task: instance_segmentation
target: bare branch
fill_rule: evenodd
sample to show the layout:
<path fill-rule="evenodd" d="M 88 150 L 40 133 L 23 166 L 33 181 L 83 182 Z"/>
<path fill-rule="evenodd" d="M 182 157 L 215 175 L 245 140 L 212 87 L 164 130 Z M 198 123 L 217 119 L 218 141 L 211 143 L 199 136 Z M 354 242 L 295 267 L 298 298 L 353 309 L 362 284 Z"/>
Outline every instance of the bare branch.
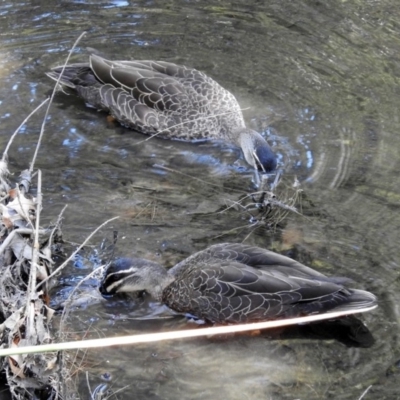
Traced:
<path fill-rule="evenodd" d="M 54 98 L 56 92 L 66 66 L 67 65 L 72 54 L 75 48 L 81 39 L 86 33 L 87 32 L 83 32 L 78 38 L 69 52 L 68 56 L 65 62 L 61 72 L 55 85 L 53 89 L 53 91 L 43 120 L 39 137 L 36 147 L 35 152 L 30 165 L 29 171 L 32 172 L 32 171 L 34 167 L 37 156 L 41 143 L 44 132 L 46 121 L 49 113 L 50 107 Z"/>
<path fill-rule="evenodd" d="M 118 216 L 108 220 L 103 223 L 92 232 L 85 240 L 62 264 L 45 279 L 39 283 L 36 287 L 36 291 L 42 285 L 62 270 L 75 256 L 99 230 L 103 227 L 110 222 L 119 218 Z"/>
<path fill-rule="evenodd" d="M 45 104 L 50 100 L 48 99 L 46 99 L 29 114 L 20 125 L 13 134 L 9 140 L 8 144 L 7 144 L 6 148 L 3 153 L 2 160 L 4 161 L 6 160 L 9 149 L 15 137 L 18 133 L 22 126 L 26 124 L 26 123 L 30 118 L 33 115 Z"/>

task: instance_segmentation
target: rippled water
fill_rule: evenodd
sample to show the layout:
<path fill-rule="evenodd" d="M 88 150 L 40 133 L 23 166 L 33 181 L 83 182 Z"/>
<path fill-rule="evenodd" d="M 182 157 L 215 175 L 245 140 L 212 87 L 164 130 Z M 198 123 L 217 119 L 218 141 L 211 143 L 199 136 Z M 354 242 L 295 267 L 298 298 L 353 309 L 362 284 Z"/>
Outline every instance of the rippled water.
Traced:
<path fill-rule="evenodd" d="M 86 47 L 92 47 L 113 59 L 163 59 L 203 70 L 236 95 L 245 112 L 248 124 L 266 135 L 278 155 L 288 185 L 296 175 L 304 187 L 304 217 L 290 215 L 277 230 L 251 229 L 247 215 L 234 211 L 216 213 L 253 190 L 251 173 L 238 151 L 220 143 L 191 144 L 154 139 L 143 142 L 145 137 L 108 122 L 104 115 L 88 108 L 76 97 L 58 94 L 52 108 L 37 164 L 44 174 L 45 219 L 54 220 L 64 204 L 68 204 L 63 230 L 65 239 L 79 244 L 100 222 L 119 214 L 122 218 L 103 230 L 93 244 L 119 230 L 118 254 L 147 256 L 169 265 L 210 244 L 225 241 L 243 241 L 284 252 L 328 274 L 351 277 L 358 287 L 373 291 L 380 299 L 380 308 L 361 317 L 377 340 L 371 348 L 347 347 L 337 340 L 311 339 L 304 335 L 278 340 L 248 336 L 214 339 L 199 339 L 88 352 L 86 363 L 93 388 L 106 370 L 112 374 L 113 390 L 127 386 L 118 396 L 122 399 L 210 399 L 215 397 L 234 399 L 357 399 L 372 384 L 365 398 L 398 399 L 399 362 L 400 282 L 399 276 L 400 136 L 398 101 L 400 94 L 400 12 L 396 1 L 304 1 L 289 2 L 163 1 L 108 1 L 12 2 L 6 0 L 0 4 L 0 89 L 1 149 L 24 117 L 51 92 L 52 84 L 43 74 L 51 67 L 63 62 L 70 47 L 83 30 L 89 31 L 73 56 L 74 61 L 87 60 Z M 179 318 L 143 321 L 142 317 L 158 315 L 164 310 L 153 302 L 112 300 L 77 308 L 70 331 L 92 331 L 94 337 L 183 328 L 187 322 Z M 32 156 L 42 118 L 38 114 L 22 131 L 10 151 L 10 163 L 14 173 L 26 168 Z M 91 271 L 91 261 L 69 268 L 54 298 L 62 297 L 77 280 Z M 87 390 L 82 383 L 83 399 Z"/>

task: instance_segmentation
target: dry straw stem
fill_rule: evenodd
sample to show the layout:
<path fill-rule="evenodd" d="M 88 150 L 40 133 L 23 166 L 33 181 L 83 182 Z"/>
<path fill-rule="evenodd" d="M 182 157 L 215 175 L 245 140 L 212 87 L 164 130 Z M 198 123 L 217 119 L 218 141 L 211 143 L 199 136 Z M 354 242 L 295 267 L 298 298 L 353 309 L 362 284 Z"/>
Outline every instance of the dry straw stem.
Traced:
<path fill-rule="evenodd" d="M 376 305 L 365 309 L 340 311 L 295 318 L 247 324 L 234 325 L 175 331 L 144 334 L 109 338 L 97 339 L 50 344 L 48 345 L 30 346 L 6 349 L 0 349 L 0 357 L 12 355 L 40 353 L 55 351 L 108 347 L 116 345 L 123 345 L 156 342 L 166 340 L 172 340 L 205 336 L 226 334 L 231 333 L 274 328 L 337 318 L 347 315 L 370 311 L 376 308 Z"/>
<path fill-rule="evenodd" d="M 37 198 L 36 207 L 36 216 L 34 236 L 34 241 L 33 246 L 29 280 L 27 294 L 27 304 L 25 314 L 28 322 L 27 324 L 28 328 L 34 325 L 34 321 L 30 321 L 31 317 L 35 318 L 33 314 L 29 312 L 30 305 L 32 302 L 34 295 L 36 298 L 37 294 L 35 289 L 37 277 L 37 271 L 39 267 L 39 234 L 40 214 L 42 207 L 42 193 L 41 189 L 42 185 L 42 177 L 41 170 L 38 170 Z M 27 339 L 34 335 L 34 332 L 27 330 Z"/>
<path fill-rule="evenodd" d="M 28 288 L 27 304 L 29 304 L 35 291 L 36 281 L 36 272 L 38 267 L 39 255 L 39 234 L 40 214 L 42 207 L 42 193 L 41 189 L 42 185 L 42 177 L 41 170 L 38 170 L 38 184 L 37 189 L 36 216 L 34 236 L 33 244 L 32 259 L 30 271 L 30 277 L 29 281 Z"/>
<path fill-rule="evenodd" d="M 60 227 L 64 212 L 68 206 L 66 203 L 61 211 L 58 216 L 53 228 L 52 228 L 48 241 L 49 244 L 53 243 L 53 241 L 55 233 Z M 40 230 L 39 231 L 40 233 Z"/>
<path fill-rule="evenodd" d="M 300 197 L 301 189 L 296 178 L 290 187 L 286 186 L 278 190 L 278 185 L 282 180 L 275 180 L 271 188 L 277 191 L 268 190 L 262 190 L 246 195 L 237 201 L 226 200 L 227 205 L 223 210 L 216 212 L 219 214 L 225 213 L 232 208 L 246 213 L 253 222 L 247 227 L 270 226 L 275 226 L 285 219 L 288 214 L 292 213 L 303 216 L 296 207 Z M 232 229 L 235 230 L 243 228 L 241 227 Z M 258 200 L 255 199 L 257 195 Z"/>
<path fill-rule="evenodd" d="M 45 115 L 43 120 L 39 137 L 33 158 L 32 159 L 29 170 L 32 173 L 37 156 L 41 143 L 44 133 L 45 126 L 46 122 L 52 102 L 57 91 L 59 83 L 61 79 L 65 69 L 74 50 L 79 42 L 86 33 L 87 32 L 83 32 L 78 38 L 75 42 L 71 49 L 63 66 L 62 70 L 56 83 L 54 86 L 52 94 L 50 98 L 50 101 L 46 110 Z"/>
<path fill-rule="evenodd" d="M 2 280 L 3 286 L 1 308 L 6 319 L 0 328 L 2 335 L 1 341 L 3 346 L 14 347 L 47 343 L 51 340 L 48 324 L 54 311 L 47 307 L 42 292 L 38 292 L 37 280 L 48 275 L 46 268 L 52 263 L 50 247 L 62 215 L 59 216 L 56 227 L 51 231 L 45 253 L 40 252 L 40 235 L 48 234 L 51 230 L 40 229 L 40 218 L 42 207 L 42 173 L 38 171 L 37 195 L 36 199 L 28 195 L 31 183 L 35 161 L 39 150 L 50 105 L 56 90 L 56 85 L 51 98 L 43 101 L 21 124 L 11 137 L 4 151 L 0 164 L 0 181 L 2 202 L 3 242 L 0 248 L 0 253 L 3 261 Z M 46 386 L 51 393 L 51 398 L 59 398 L 60 383 L 65 388 L 65 382 L 61 383 L 59 360 L 56 355 L 36 356 L 19 356 L 6 359 L 3 365 L 10 390 L 13 399 L 27 399 L 37 395 L 36 391 L 41 385 Z M 8 152 L 15 137 L 26 122 L 35 113 L 46 103 L 49 103 L 46 111 L 37 145 L 29 170 L 22 171 L 17 187 L 12 192 L 7 177 L 8 173 L 7 162 Z M 24 279 L 24 271 L 29 271 L 28 285 Z M 75 43 L 68 57 L 67 62 L 73 50 L 83 35 L 83 33 Z M 63 370 L 61 374 L 64 380 L 68 378 L 68 373 Z M 61 395 L 65 400 L 73 395 Z M 35 383 L 31 380 L 35 376 Z"/>
<path fill-rule="evenodd" d="M 89 241 L 99 230 L 112 221 L 113 221 L 119 218 L 119 216 L 110 219 L 106 221 L 96 228 L 85 240 L 62 264 L 45 279 L 39 283 L 36 287 L 37 291 L 40 287 L 42 285 L 57 274 L 64 268 L 67 266 L 67 265 L 75 256 Z"/>
<path fill-rule="evenodd" d="M 263 180 L 259 191 L 246 195 L 238 201 L 226 200 L 228 204 L 223 210 L 215 212 L 220 215 L 233 208 L 247 213 L 249 217 L 254 218 L 257 222 L 250 225 L 246 225 L 235 228 L 229 232 L 225 232 L 217 237 L 226 235 L 228 233 L 246 228 L 260 226 L 277 226 L 289 213 L 293 213 L 303 216 L 295 206 L 300 196 L 302 190 L 296 177 L 290 188 L 285 187 L 283 190 L 277 188 L 281 184 L 282 187 L 281 171 L 278 171 L 268 191 L 265 187 L 269 183 Z M 209 182 L 174 169 L 156 163 L 154 166 L 167 171 L 184 176 L 210 186 L 212 188 L 217 188 L 221 191 L 221 185 Z M 255 196 L 263 197 L 262 202 L 253 201 L 249 203 L 245 204 L 246 200 L 251 200 Z M 231 193 L 243 193 L 243 190 L 228 188 Z M 259 215 L 253 215 L 250 211 L 257 211 Z M 267 212 L 260 211 L 264 208 Z"/>
<path fill-rule="evenodd" d="M 373 385 L 368 386 L 367 388 L 362 394 L 358 400 L 362 400 L 366 395 Z"/>
<path fill-rule="evenodd" d="M 45 104 L 50 100 L 48 99 L 46 99 L 29 114 L 20 125 L 13 134 L 10 138 L 6 147 L 6 148 L 3 153 L 2 159 L 4 162 L 7 158 L 7 155 L 10 147 L 14 139 L 23 125 L 27 124 L 26 123 L 31 117 L 33 115 Z"/>
<path fill-rule="evenodd" d="M 68 316 L 69 311 L 70 311 L 68 307 L 70 302 L 71 302 L 74 295 L 79 288 L 84 282 L 93 277 L 100 276 L 103 272 L 107 265 L 103 266 L 100 266 L 93 271 L 82 279 L 74 288 L 66 300 L 64 304 L 64 306 L 62 314 L 60 320 L 60 326 L 59 330 L 61 334 L 64 330 L 64 325 L 66 320 Z"/>
<path fill-rule="evenodd" d="M 211 186 L 218 187 L 216 188 L 221 189 L 221 185 L 208 182 L 199 178 L 193 176 L 174 169 L 158 164 L 154 164 L 154 167 L 158 168 L 171 172 L 187 177 L 205 184 Z M 242 193 L 242 191 L 240 190 L 234 189 L 230 189 L 235 192 Z"/>
<path fill-rule="evenodd" d="M 30 188 L 31 174 L 23 171 L 16 188 L 12 192 L 11 200 L 2 205 L 2 222 L 4 227 L 2 233 L 4 241 L 0 249 L 2 257 L 2 274 L 1 279 L 2 285 L 1 310 L 6 320 L 2 328 L 1 343 L 9 347 L 15 347 L 40 343 L 47 343 L 50 338 L 48 324 L 53 313 L 46 305 L 35 288 L 39 273 L 44 270 L 44 264 L 50 259 L 40 252 L 39 235 L 50 230 L 39 230 L 40 220 L 40 212 L 42 205 L 41 186 L 41 171 L 38 170 L 37 199 L 30 198 L 28 193 Z M 58 378 L 56 366 L 57 360 L 56 356 L 47 355 L 45 356 L 20 356 L 7 359 L 3 366 L 12 397 L 19 400 L 26 399 L 34 392 L 36 387 L 43 385 L 51 380 L 49 387 L 53 394 L 57 391 Z M 29 271 L 29 280 L 27 285 L 24 276 L 24 271 Z M 30 374 L 36 376 L 36 383 L 32 384 Z M 14 228 L 30 224 L 31 228 Z M 36 222 L 34 230 L 32 222 L 35 218 Z M 34 237 L 32 246 L 29 237 Z"/>

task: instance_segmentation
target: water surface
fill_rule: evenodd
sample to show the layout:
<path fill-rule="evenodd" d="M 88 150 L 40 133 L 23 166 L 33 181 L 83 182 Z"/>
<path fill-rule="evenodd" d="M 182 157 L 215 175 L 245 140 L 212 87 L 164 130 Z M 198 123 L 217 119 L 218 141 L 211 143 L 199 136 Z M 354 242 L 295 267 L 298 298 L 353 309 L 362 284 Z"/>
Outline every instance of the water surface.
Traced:
<path fill-rule="evenodd" d="M 52 83 L 43 75 L 50 67 L 63 63 L 70 47 L 83 30 L 89 31 L 71 59 L 76 62 L 86 60 L 88 46 L 113 59 L 159 59 L 187 65 L 206 72 L 237 96 L 250 126 L 264 134 L 278 154 L 286 185 L 298 178 L 304 190 L 303 217 L 291 215 L 276 229 L 253 229 L 247 215 L 234 210 L 218 213 L 253 189 L 250 170 L 237 150 L 220 143 L 193 144 L 150 139 L 117 126 L 73 96 L 59 94 L 54 102 L 37 164 L 44 174 L 44 223 L 55 219 L 64 204 L 68 204 L 63 229 L 65 239 L 78 244 L 101 222 L 118 214 L 122 218 L 104 229 L 93 244 L 98 245 L 105 236 L 111 238 L 114 229 L 119 231 L 118 254 L 146 256 L 169 266 L 207 245 L 225 241 L 244 242 L 280 251 L 328 274 L 351 277 L 355 286 L 374 292 L 380 299 L 380 308 L 361 317 L 377 340 L 371 348 L 348 347 L 336 340 L 311 339 L 303 335 L 282 340 L 253 336 L 193 340 L 88 352 L 87 363 L 93 387 L 101 381 L 99 376 L 107 370 L 112 376 L 114 390 L 127 386 L 118 396 L 122 399 L 209 399 L 218 397 L 233 399 L 356 399 L 372 384 L 366 398 L 393 399 L 398 397 L 400 296 L 399 264 L 400 134 L 398 111 L 400 64 L 400 12 L 396 1 L 298 1 L 294 2 L 160 1 L 79 1 L 41 2 L 4 1 L 0 6 L 0 108 L 2 149 L 21 120 L 52 91 Z M 70 331 L 90 331 L 94 337 L 185 328 L 187 322 L 180 318 L 143 321 L 142 317 L 159 315 L 163 310 L 154 302 L 113 300 L 78 308 L 71 322 Z M 39 114 L 23 129 L 10 151 L 10 164 L 15 174 L 28 165 L 35 147 L 41 121 Z M 63 297 L 94 265 L 88 261 L 69 267 L 54 298 Z M 81 383 L 82 398 L 87 397 L 86 386 Z"/>

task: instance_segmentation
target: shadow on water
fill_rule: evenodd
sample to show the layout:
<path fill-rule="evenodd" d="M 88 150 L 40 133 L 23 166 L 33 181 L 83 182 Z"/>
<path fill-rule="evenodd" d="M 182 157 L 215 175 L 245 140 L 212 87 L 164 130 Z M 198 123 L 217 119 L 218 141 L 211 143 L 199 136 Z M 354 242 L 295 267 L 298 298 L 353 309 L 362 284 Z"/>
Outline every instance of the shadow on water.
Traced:
<path fill-rule="evenodd" d="M 169 266 L 210 244 L 225 241 L 243 241 L 282 252 L 329 275 L 350 277 L 361 288 L 374 292 L 380 300 L 380 308 L 360 318 L 377 340 L 372 346 L 348 347 L 336 340 L 320 340 L 321 328 L 295 327 L 273 340 L 257 337 L 241 337 L 220 341 L 199 339 L 89 352 L 84 364 L 90 368 L 93 387 L 105 371 L 112 373 L 114 389 L 128 386 L 118 398 L 155 399 L 263 398 L 286 399 L 357 399 L 371 385 L 368 396 L 386 400 L 398 397 L 400 294 L 398 235 L 400 195 L 399 189 L 400 147 L 398 108 L 400 66 L 399 9 L 395 0 L 349 2 L 306 0 L 291 2 L 162 1 L 127 1 L 13 2 L 5 0 L 0 6 L 1 25 L 0 46 L 0 109 L 2 149 L 19 122 L 39 103 L 53 86 L 43 73 L 64 61 L 68 49 L 83 30 L 89 31 L 73 56 L 73 62 L 87 60 L 86 47 L 95 48 L 113 59 L 159 59 L 187 65 L 204 71 L 237 96 L 249 126 L 264 134 L 277 153 L 289 185 L 297 176 L 304 190 L 302 210 L 304 217 L 291 214 L 275 229 L 250 227 L 248 214 L 220 211 L 253 190 L 250 171 L 238 151 L 220 143 L 186 143 L 157 140 L 143 141 L 146 137 L 107 122 L 105 115 L 87 108 L 80 99 L 60 93 L 53 105 L 38 163 L 43 172 L 46 218 L 54 220 L 65 203 L 69 205 L 63 229 L 66 239 L 79 244 L 100 222 L 119 214 L 122 218 L 104 231 L 119 230 L 121 238 L 118 244 L 121 255 L 133 255 L 158 260 Z M 94 337 L 182 328 L 182 321 L 176 318 L 157 323 L 129 318 L 136 306 L 101 302 L 79 306 L 71 319 L 71 331 L 91 331 Z M 41 121 L 39 114 L 21 131 L 10 153 L 10 163 L 14 170 L 24 169 L 34 150 Z M 57 298 L 65 297 L 78 280 L 92 270 L 92 261 L 70 267 L 62 278 Z M 158 304 L 139 308 L 144 315 L 158 312 Z M 329 325 L 321 333 L 335 331 Z M 95 290 L 96 281 L 85 287 Z"/>

